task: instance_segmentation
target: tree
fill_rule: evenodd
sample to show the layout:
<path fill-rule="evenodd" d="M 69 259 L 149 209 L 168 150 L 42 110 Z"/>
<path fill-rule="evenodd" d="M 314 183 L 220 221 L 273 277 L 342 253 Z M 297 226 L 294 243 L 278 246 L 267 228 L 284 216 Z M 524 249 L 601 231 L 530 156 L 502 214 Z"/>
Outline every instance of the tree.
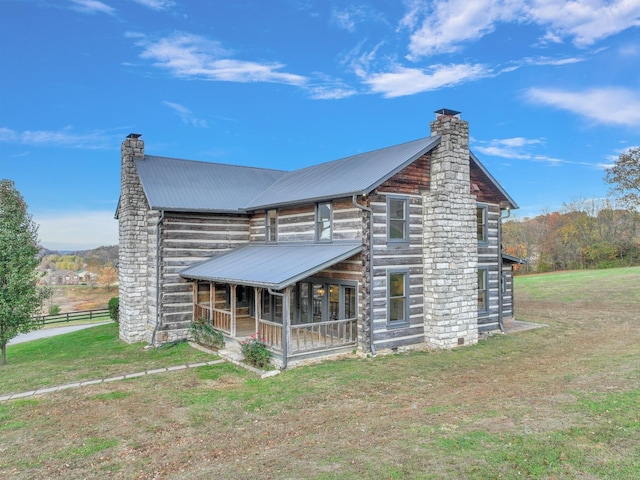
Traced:
<path fill-rule="evenodd" d="M 26 333 L 39 327 L 43 323 L 36 316 L 49 292 L 36 286 L 39 276 L 36 268 L 39 264 L 37 238 L 37 226 L 27 211 L 27 206 L 19 192 L 15 189 L 14 182 L 3 178 L 0 182 L 0 332 L 1 364 L 6 364 L 6 348 L 8 341 L 21 333 Z"/>
<path fill-rule="evenodd" d="M 622 203 L 626 206 L 632 209 L 640 206 L 640 146 L 629 150 L 625 153 L 621 154 L 613 166 L 606 170 L 605 181 L 612 185 L 610 192 L 615 195 L 619 196 Z"/>
<path fill-rule="evenodd" d="M 107 288 L 107 291 L 111 291 L 113 285 L 117 280 L 118 277 L 116 269 L 111 265 L 106 265 L 101 268 L 98 277 L 98 283 L 103 286 Z"/>

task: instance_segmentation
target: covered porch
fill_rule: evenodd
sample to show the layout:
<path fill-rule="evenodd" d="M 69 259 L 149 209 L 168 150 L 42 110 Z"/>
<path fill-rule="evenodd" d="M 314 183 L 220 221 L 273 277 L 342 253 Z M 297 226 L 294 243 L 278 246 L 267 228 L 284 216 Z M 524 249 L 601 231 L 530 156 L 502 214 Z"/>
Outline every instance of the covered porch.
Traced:
<path fill-rule="evenodd" d="M 358 281 L 333 278 L 323 270 L 358 254 L 363 247 L 359 244 L 262 244 L 245 246 L 184 270 L 180 276 L 193 281 L 193 320 L 205 320 L 231 340 L 239 342 L 256 333 L 262 338 L 275 359 L 286 367 L 288 360 L 316 353 L 329 352 L 356 346 L 358 341 Z"/>

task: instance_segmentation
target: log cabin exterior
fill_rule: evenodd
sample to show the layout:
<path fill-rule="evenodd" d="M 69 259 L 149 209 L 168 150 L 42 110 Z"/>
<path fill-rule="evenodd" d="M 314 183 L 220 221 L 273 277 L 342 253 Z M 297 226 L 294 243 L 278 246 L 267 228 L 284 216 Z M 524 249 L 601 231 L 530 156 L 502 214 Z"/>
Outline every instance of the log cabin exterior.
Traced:
<path fill-rule="evenodd" d="M 518 207 L 468 148 L 468 125 L 457 112 L 441 109 L 432 123 L 430 137 L 290 172 L 147 156 L 140 136 L 132 134 L 123 141 L 121 193 L 117 214 L 120 231 L 120 337 L 128 342 L 145 341 L 154 344 L 187 337 L 191 321 L 203 319 L 224 333 L 228 341 L 238 341 L 258 332 L 282 368 L 307 357 L 356 350 L 367 353 L 429 347 L 446 348 L 477 343 L 479 333 L 502 328 L 503 321 L 513 315 L 512 264 L 519 260 L 501 253 L 501 219 L 504 212 Z"/>

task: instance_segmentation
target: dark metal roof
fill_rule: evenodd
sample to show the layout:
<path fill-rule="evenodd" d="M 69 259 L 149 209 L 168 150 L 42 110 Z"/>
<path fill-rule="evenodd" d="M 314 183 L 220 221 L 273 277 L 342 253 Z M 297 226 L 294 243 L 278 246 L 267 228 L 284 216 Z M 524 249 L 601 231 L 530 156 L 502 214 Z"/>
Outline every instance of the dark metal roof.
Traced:
<path fill-rule="evenodd" d="M 151 209 L 182 211 L 205 211 L 234 212 L 243 211 L 248 199 L 256 196 L 284 174 L 284 171 L 224 164 L 192 161 L 146 155 L 142 158 L 135 159 L 136 169 Z"/>
<path fill-rule="evenodd" d="M 281 177 L 249 203 L 248 209 L 266 208 L 279 205 L 298 203 L 303 201 L 308 202 L 368 193 L 421 156 L 436 147 L 440 141 L 440 136 L 432 136 L 394 146 L 360 154 L 290 172 Z"/>
<path fill-rule="evenodd" d="M 267 288 L 278 290 L 295 283 L 356 254 L 362 250 L 362 244 L 356 243 L 309 244 L 286 243 L 276 244 L 249 244 L 182 270 L 180 276 L 191 279 L 221 282 Z"/>
<path fill-rule="evenodd" d="M 510 263 L 519 264 L 527 264 L 528 262 L 524 259 L 504 253 L 502 253 L 502 257 L 503 261 Z"/>

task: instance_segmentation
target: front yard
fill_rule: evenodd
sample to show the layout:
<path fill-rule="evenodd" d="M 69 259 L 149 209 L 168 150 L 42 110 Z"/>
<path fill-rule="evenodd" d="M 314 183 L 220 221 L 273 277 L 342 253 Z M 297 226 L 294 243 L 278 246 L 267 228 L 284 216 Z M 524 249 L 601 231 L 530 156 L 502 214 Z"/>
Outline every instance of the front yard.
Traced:
<path fill-rule="evenodd" d="M 516 311 L 519 319 L 543 323 L 548 327 L 507 336 L 495 335 L 472 347 L 362 359 L 350 358 L 295 369 L 264 381 L 228 363 L 98 385 L 0 404 L 0 478 L 118 478 L 155 479 L 194 478 L 303 478 L 307 479 L 396 478 L 589 478 L 626 479 L 640 477 L 640 275 L 640 267 L 605 271 L 523 277 L 516 282 Z M 112 326 L 102 326 L 62 337 L 9 347 L 7 368 L 0 369 L 0 394 L 91 377 L 113 375 L 212 358 L 183 344 L 153 351 L 118 343 Z"/>

